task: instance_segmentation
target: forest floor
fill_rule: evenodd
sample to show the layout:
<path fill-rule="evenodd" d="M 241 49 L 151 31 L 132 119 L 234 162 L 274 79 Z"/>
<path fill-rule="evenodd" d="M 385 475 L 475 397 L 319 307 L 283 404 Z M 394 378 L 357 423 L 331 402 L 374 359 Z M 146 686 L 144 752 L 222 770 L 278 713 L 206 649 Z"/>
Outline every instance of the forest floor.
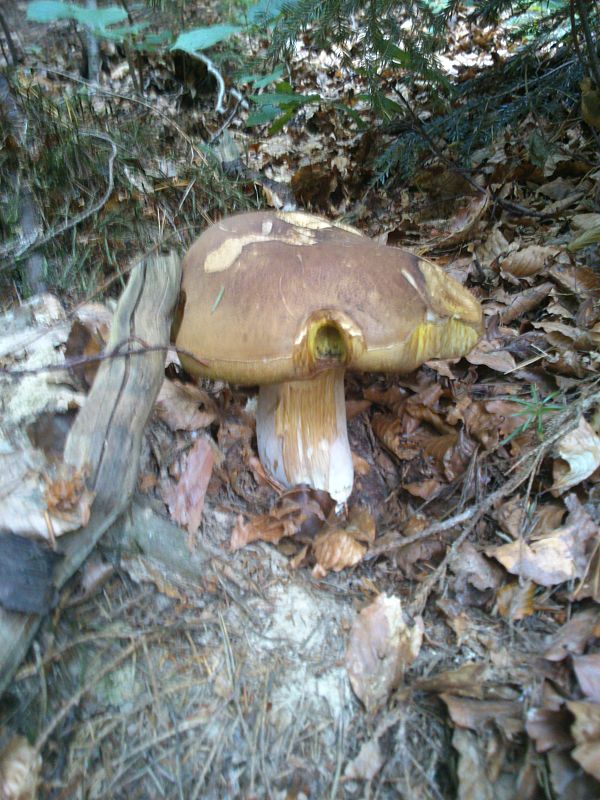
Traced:
<path fill-rule="evenodd" d="M 361 97 L 367 87 L 336 51 L 316 50 L 306 34 L 289 65 L 296 93 L 320 92 L 321 102 L 303 105 L 279 133 L 247 124 L 249 86 L 229 77 L 240 64 L 215 59 L 226 83 L 225 113 L 214 110 L 217 87 L 203 64 L 166 52 L 131 56 L 104 43 L 99 85 L 93 92 L 81 72 L 82 39 L 71 23 L 33 24 L 25 18 L 25 3 L 13 3 L 5 11 L 22 61 L 6 72 L 19 110 L 12 120 L 4 108 L 2 208 L 9 206 L 12 175 L 31 188 L 47 238 L 44 270 L 4 261 L 0 366 L 33 370 L 19 381 L 0 374 L 1 454 L 12 482 L 1 479 L 0 529 L 48 538 L 47 513 L 54 489 L 68 495 L 72 527 L 82 524 L 92 501 L 79 483 L 61 478 L 61 448 L 69 426 L 93 381 L 97 363 L 50 373 L 42 367 L 102 351 L 127 273 L 154 244 L 165 241 L 184 250 L 208 223 L 237 210 L 294 206 L 349 223 L 386 245 L 402 247 L 436 262 L 482 301 L 487 333 L 464 360 L 429 362 L 409 376 L 349 375 L 346 396 L 356 480 L 345 517 L 333 519 L 321 497 L 306 489 L 283 494 L 266 479 L 257 458 L 254 428 L 255 391 L 216 383 L 191 384 L 170 352 L 163 386 L 144 437 L 136 505 L 67 587 L 0 704 L 0 783 L 23 762 L 40 778 L 39 798 L 392 798 L 484 800 L 600 799 L 600 236 L 599 132 L 581 119 L 579 87 L 565 84 L 551 117 L 534 109 L 472 152 L 466 178 L 445 141 L 422 142 L 417 167 L 405 178 L 400 159 L 387 172 L 383 158 L 407 126 L 418 136 L 421 124 L 439 112 L 421 83 L 403 83 L 401 70 L 382 77 L 390 94 L 403 93 L 408 117 L 381 123 Z M 506 34 L 459 16 L 441 63 L 456 84 L 511 57 Z M 172 558 L 124 549 L 120 538 L 137 525 L 149 538 L 165 521 L 178 524 L 191 557 L 203 553 L 202 570 Z M 45 506 L 26 510 L 16 526 L 14 509 L 27 502 L 8 467 L 17 439 L 23 465 L 46 478 Z M 32 754 L 8 744 L 17 733 L 37 744 Z M 366 125 L 340 111 L 339 100 L 349 103 Z"/>

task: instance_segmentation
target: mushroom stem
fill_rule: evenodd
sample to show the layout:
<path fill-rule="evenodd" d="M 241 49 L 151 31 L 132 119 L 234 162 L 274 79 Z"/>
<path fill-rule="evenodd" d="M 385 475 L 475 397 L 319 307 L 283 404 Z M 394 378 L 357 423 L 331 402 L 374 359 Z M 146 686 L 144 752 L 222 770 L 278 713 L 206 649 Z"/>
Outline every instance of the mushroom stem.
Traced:
<path fill-rule="evenodd" d="M 289 486 L 303 483 L 326 491 L 339 503 L 344 502 L 351 493 L 353 481 L 353 467 L 347 432 L 344 390 L 344 368 L 339 365 L 319 372 L 309 379 L 260 386 L 257 408 L 257 436 L 259 455 L 263 464 L 280 483 Z"/>

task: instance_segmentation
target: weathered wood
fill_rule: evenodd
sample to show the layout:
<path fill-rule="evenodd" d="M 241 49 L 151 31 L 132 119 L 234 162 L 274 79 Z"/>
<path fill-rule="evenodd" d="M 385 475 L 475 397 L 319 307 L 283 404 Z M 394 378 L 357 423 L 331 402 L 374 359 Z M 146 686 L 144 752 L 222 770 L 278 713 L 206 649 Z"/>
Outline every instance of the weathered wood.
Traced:
<path fill-rule="evenodd" d="M 65 449 L 65 461 L 78 469 L 87 469 L 89 486 L 96 492 L 89 523 L 85 528 L 61 537 L 58 548 L 65 554 L 55 571 L 55 583 L 59 589 L 83 563 L 100 538 L 128 506 L 136 484 L 143 431 L 164 377 L 165 352 L 160 350 L 133 357 L 109 359 L 101 363 L 93 387 L 70 432 Z M 126 289 L 119 302 L 112 325 L 108 350 L 128 341 L 127 349 L 168 345 L 172 313 L 177 299 L 180 281 L 180 262 L 175 253 L 150 256 L 132 272 Z M 0 695 L 4 692 L 25 655 L 41 621 L 40 616 L 12 613 L 0 609 Z"/>

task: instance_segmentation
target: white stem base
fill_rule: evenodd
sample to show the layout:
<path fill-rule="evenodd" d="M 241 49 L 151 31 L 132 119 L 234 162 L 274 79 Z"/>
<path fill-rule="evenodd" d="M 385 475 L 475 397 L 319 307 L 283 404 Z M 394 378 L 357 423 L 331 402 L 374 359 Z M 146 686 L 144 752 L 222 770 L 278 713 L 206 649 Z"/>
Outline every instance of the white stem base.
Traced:
<path fill-rule="evenodd" d="M 279 482 L 288 487 L 303 483 L 328 492 L 337 503 L 344 503 L 351 493 L 353 482 L 353 467 L 347 432 L 344 390 L 344 369 L 339 367 L 321 373 L 310 380 L 294 381 L 260 387 L 257 408 L 257 436 L 259 455 L 264 466 Z"/>

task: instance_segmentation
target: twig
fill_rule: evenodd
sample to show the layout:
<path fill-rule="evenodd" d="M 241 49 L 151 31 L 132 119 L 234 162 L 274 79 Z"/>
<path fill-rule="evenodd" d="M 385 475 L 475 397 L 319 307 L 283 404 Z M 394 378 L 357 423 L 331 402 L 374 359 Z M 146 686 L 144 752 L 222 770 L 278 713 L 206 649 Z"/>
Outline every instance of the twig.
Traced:
<path fill-rule="evenodd" d="M 133 337 L 121 342 L 108 352 L 103 352 L 95 355 L 77 356 L 64 360 L 61 364 L 50 364 L 34 368 L 27 368 L 11 369 L 0 365 L 0 376 L 15 378 L 47 372 L 62 371 L 90 363 L 99 362 L 110 359 L 124 358 L 143 355 L 150 352 L 165 351 L 173 350 L 190 358 L 202 366 L 208 365 L 192 353 L 174 345 L 160 345 L 150 346 Z M 140 349 L 123 351 L 122 347 L 136 342 L 141 345 Z"/>
<path fill-rule="evenodd" d="M 92 206 L 69 220 L 47 232 L 43 237 L 36 236 L 32 241 L 22 240 L 10 242 L 0 247 L 0 262 L 8 258 L 15 259 L 21 258 L 28 250 L 37 249 L 68 230 L 76 226 L 84 220 L 96 213 L 106 204 L 114 188 L 113 167 L 117 152 L 117 147 L 115 143 L 107 134 L 101 132 L 81 130 L 78 134 L 94 137 L 107 142 L 111 145 L 111 152 L 108 162 L 108 186 L 102 197 Z M 12 265 L 12 261 L 7 264 L 0 266 L 1 271 Z"/>
<path fill-rule="evenodd" d="M 473 517 L 477 513 L 478 507 L 473 505 L 472 507 L 443 521 L 437 522 L 410 536 L 405 537 L 397 535 L 378 546 L 370 548 L 364 559 L 367 560 L 377 557 L 382 554 L 411 544 L 434 535 L 452 530 Z"/>

